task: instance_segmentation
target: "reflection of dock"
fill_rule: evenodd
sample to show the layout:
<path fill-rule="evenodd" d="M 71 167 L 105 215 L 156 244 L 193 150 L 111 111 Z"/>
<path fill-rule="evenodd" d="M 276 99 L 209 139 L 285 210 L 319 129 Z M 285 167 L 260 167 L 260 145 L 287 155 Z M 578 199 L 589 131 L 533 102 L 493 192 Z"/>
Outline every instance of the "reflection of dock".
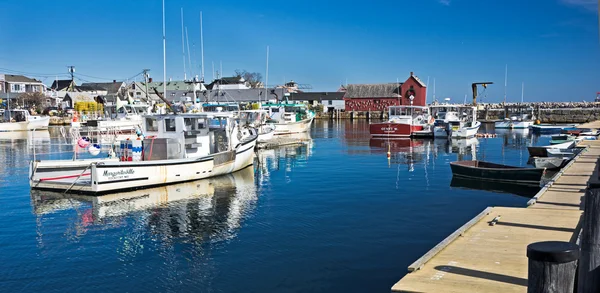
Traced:
<path fill-rule="evenodd" d="M 600 151 L 600 141 L 584 141 L 590 148 L 576 159 L 573 164 L 560 175 L 549 188 L 543 188 L 537 196 L 537 202 L 527 208 L 512 208 L 500 207 L 488 208 L 443 241 L 414 263 L 409 266 L 409 273 L 392 287 L 393 292 L 527 292 L 528 261 L 526 250 L 527 244 L 549 240 L 574 242 L 579 234 L 582 198 L 588 181 L 593 174 Z M 496 225 L 492 226 L 488 222 L 501 215 Z"/>

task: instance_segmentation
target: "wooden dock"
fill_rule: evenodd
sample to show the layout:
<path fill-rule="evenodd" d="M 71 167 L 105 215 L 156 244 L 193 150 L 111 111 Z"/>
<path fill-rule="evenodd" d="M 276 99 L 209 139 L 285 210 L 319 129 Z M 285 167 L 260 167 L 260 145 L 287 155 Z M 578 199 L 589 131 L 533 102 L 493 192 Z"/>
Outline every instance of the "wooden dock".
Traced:
<path fill-rule="evenodd" d="M 392 287 L 392 292 L 527 292 L 528 260 L 526 254 L 527 245 L 534 242 L 554 240 L 575 242 L 579 234 L 583 205 L 583 198 L 587 185 L 591 178 L 597 177 L 595 170 L 600 153 L 600 141 L 584 141 L 579 144 L 588 146 L 587 150 L 583 152 L 550 184 L 540 192 L 527 208 L 490 207 L 462 227 L 409 267 L 409 273 Z"/>

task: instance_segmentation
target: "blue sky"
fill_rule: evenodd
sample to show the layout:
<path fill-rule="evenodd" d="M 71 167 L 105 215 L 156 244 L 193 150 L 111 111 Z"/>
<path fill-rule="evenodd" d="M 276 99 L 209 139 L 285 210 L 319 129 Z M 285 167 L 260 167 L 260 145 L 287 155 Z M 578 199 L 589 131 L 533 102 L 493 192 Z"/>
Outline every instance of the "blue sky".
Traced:
<path fill-rule="evenodd" d="M 184 21 L 187 28 L 195 74 L 200 72 L 200 40 L 199 13 L 203 10 L 205 75 L 207 80 L 212 79 L 212 61 L 217 71 L 222 61 L 224 75 L 232 75 L 235 69 L 261 72 L 265 77 L 266 59 L 266 45 L 270 46 L 269 69 L 269 85 L 280 84 L 291 79 L 311 86 L 317 91 L 336 90 L 341 83 L 378 83 L 404 81 L 412 71 L 426 82 L 429 76 L 429 96 L 431 100 L 435 77 L 437 98 L 451 97 L 453 101 L 462 102 L 465 94 L 470 94 L 470 83 L 477 81 L 493 81 L 483 101 L 502 101 L 504 94 L 504 69 L 508 64 L 508 101 L 520 101 L 521 83 L 525 82 L 525 101 L 571 101 L 592 100 L 600 89 L 600 44 L 598 36 L 598 6 L 596 0 L 512 0 L 496 1 L 454 0 L 386 1 L 351 2 L 345 1 L 198 1 L 166 0 L 167 52 L 167 76 L 175 80 L 183 77 L 180 9 L 184 7 Z M 162 4 L 161 0 L 133 1 L 112 0 L 84 1 L 65 0 L 55 1 L 0 0 L 0 34 L 3 40 L 0 46 L 0 72 L 6 69 L 29 73 L 50 85 L 56 74 L 67 74 L 67 65 L 74 65 L 80 78 L 91 81 L 101 81 L 130 78 L 148 67 L 154 80 L 162 80 Z"/>

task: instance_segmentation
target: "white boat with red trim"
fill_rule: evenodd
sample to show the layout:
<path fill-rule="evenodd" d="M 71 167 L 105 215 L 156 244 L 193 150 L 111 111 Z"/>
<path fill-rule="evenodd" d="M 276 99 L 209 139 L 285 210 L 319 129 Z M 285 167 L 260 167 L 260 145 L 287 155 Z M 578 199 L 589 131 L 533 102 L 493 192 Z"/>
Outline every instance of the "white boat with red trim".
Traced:
<path fill-rule="evenodd" d="M 254 158 L 254 149 L 258 136 L 256 129 L 240 127 L 232 113 L 207 113 L 150 115 L 144 116 L 143 128 L 146 135 L 145 139 L 128 140 L 121 142 L 121 146 L 116 152 L 119 159 L 108 159 L 69 161 L 32 161 L 30 167 L 30 185 L 33 189 L 58 190 L 67 192 L 99 194 L 127 190 L 151 187 L 206 178 L 235 172 L 253 164 Z"/>
<path fill-rule="evenodd" d="M 429 108 L 424 106 L 390 106 L 388 109 L 389 113 L 389 117 L 388 121 L 379 123 L 371 123 L 369 126 L 370 135 L 374 138 L 380 138 L 384 139 L 389 138 L 408 138 L 418 133 L 420 136 L 427 135 L 432 136 L 433 134 L 430 126 L 433 125 L 434 120 L 429 112 Z"/>

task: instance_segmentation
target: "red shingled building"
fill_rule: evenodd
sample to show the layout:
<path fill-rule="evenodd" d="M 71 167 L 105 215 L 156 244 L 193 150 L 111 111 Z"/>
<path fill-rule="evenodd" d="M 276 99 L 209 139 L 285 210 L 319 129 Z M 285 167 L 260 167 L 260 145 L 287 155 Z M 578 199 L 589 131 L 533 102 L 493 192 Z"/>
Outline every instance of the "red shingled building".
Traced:
<path fill-rule="evenodd" d="M 426 106 L 426 85 L 416 76 L 411 72 L 409 78 L 403 83 L 369 84 L 351 84 L 346 87 L 346 94 L 344 95 L 345 107 L 345 111 L 387 111 L 387 108 L 392 105 L 410 105 L 410 96 L 414 96 L 413 105 L 418 106 Z"/>

